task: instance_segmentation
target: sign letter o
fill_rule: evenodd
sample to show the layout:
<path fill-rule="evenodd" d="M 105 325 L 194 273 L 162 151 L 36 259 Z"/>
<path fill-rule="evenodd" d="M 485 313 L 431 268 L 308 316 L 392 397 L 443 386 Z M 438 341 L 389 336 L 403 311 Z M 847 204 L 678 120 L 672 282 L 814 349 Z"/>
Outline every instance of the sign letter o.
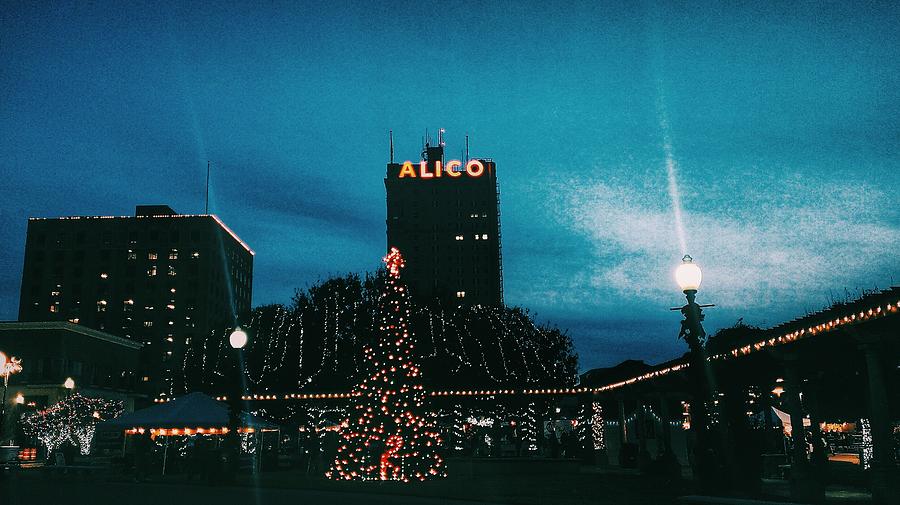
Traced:
<path fill-rule="evenodd" d="M 478 160 L 473 159 L 469 161 L 466 165 L 466 171 L 470 177 L 480 177 L 484 172 L 484 165 Z"/>

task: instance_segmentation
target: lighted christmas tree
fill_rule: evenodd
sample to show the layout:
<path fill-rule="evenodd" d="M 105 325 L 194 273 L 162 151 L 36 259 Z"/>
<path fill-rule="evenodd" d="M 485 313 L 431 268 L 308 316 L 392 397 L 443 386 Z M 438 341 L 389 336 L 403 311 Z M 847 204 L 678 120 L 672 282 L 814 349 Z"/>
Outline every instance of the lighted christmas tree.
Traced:
<path fill-rule="evenodd" d="M 421 373 L 416 363 L 413 336 L 409 329 L 410 305 L 408 291 L 399 276 L 405 263 L 399 251 L 394 247 L 384 259 L 387 269 L 385 285 L 379 299 L 378 340 L 374 347 L 368 346 L 364 349 L 365 357 L 373 364 L 374 372 L 354 389 L 355 394 L 349 416 L 341 431 L 342 440 L 335 459 L 326 475 L 330 478 L 348 480 L 391 480 L 407 482 L 445 476 L 445 466 L 441 454 L 442 439 L 435 428 L 434 415 L 426 410 Z"/>

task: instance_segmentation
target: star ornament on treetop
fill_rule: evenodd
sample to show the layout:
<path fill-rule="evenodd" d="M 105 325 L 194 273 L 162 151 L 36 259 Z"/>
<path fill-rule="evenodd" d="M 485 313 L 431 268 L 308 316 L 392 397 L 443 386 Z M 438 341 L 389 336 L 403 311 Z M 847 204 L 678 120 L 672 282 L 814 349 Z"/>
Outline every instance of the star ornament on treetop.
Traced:
<path fill-rule="evenodd" d="M 400 269 L 405 266 L 405 262 L 400 252 L 396 247 L 392 247 L 388 255 L 383 258 L 390 274 L 395 277 L 399 277 Z"/>

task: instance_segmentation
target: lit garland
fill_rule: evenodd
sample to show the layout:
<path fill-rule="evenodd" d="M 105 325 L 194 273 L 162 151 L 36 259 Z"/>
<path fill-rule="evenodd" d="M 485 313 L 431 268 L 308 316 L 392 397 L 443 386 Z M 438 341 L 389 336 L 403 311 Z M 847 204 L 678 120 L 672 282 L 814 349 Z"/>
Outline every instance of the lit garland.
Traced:
<path fill-rule="evenodd" d="M 100 398 L 88 398 L 76 393 L 69 396 L 44 410 L 24 414 L 22 418 L 23 428 L 28 436 L 35 436 L 47 449 L 48 456 L 57 448 L 68 441 L 79 447 L 81 454 L 86 455 L 90 453 L 90 447 L 98 422 L 118 417 L 123 411 L 122 402 Z"/>
<path fill-rule="evenodd" d="M 425 411 L 424 404 L 426 395 L 421 384 L 421 372 L 415 362 L 416 354 L 409 329 L 410 307 L 406 288 L 400 280 L 400 271 L 405 263 L 397 248 L 392 248 L 390 254 L 384 258 L 388 271 L 385 288 L 379 301 L 381 316 L 379 331 L 381 337 L 375 347 L 365 347 L 364 354 L 377 371 L 357 386 L 356 393 L 352 398 L 351 412 L 340 431 L 342 442 L 326 476 L 338 480 L 390 480 L 406 482 L 446 476 L 443 458 L 437 453 L 443 443 L 441 437 L 434 428 L 434 415 Z"/>
<path fill-rule="evenodd" d="M 860 459 L 861 465 L 864 470 L 870 468 L 873 457 L 873 444 L 870 423 L 868 419 L 864 418 L 860 420 L 861 446 L 861 450 Z"/>
<path fill-rule="evenodd" d="M 602 406 L 599 402 L 593 402 L 592 407 L 592 417 L 591 421 L 593 441 L 593 446 L 595 450 L 602 450 L 606 448 L 605 441 L 604 424 Z"/>
<path fill-rule="evenodd" d="M 538 444 L 537 446 L 539 428 L 535 403 L 534 402 L 530 402 L 527 407 L 523 416 L 522 415 L 523 423 L 522 429 L 523 431 L 523 440 L 526 450 L 530 452 L 538 451 Z"/>

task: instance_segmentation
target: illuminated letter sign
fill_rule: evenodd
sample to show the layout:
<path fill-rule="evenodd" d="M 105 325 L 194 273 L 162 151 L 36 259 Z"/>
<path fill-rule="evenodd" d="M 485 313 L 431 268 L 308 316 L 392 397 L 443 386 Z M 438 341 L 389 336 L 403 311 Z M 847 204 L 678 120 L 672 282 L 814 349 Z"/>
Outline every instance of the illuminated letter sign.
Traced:
<path fill-rule="evenodd" d="M 428 179 L 433 178 L 440 178 L 445 174 L 452 178 L 457 178 L 461 176 L 465 173 L 470 177 L 476 178 L 482 176 L 485 171 L 485 165 L 479 160 L 474 159 L 467 162 L 463 169 L 463 163 L 459 160 L 450 160 L 444 165 L 439 161 L 435 161 L 434 168 L 434 172 L 429 171 L 428 164 L 426 161 L 421 161 L 417 171 L 411 161 L 404 162 L 399 172 L 398 178 L 403 178 L 407 177 Z"/>
<path fill-rule="evenodd" d="M 484 166 L 480 161 L 476 160 L 470 160 L 466 165 L 466 171 L 470 177 L 479 177 L 483 174 L 484 170 Z"/>
<path fill-rule="evenodd" d="M 399 173 L 399 178 L 408 177 L 416 177 L 416 173 L 411 162 L 407 161 L 403 165 Z"/>

